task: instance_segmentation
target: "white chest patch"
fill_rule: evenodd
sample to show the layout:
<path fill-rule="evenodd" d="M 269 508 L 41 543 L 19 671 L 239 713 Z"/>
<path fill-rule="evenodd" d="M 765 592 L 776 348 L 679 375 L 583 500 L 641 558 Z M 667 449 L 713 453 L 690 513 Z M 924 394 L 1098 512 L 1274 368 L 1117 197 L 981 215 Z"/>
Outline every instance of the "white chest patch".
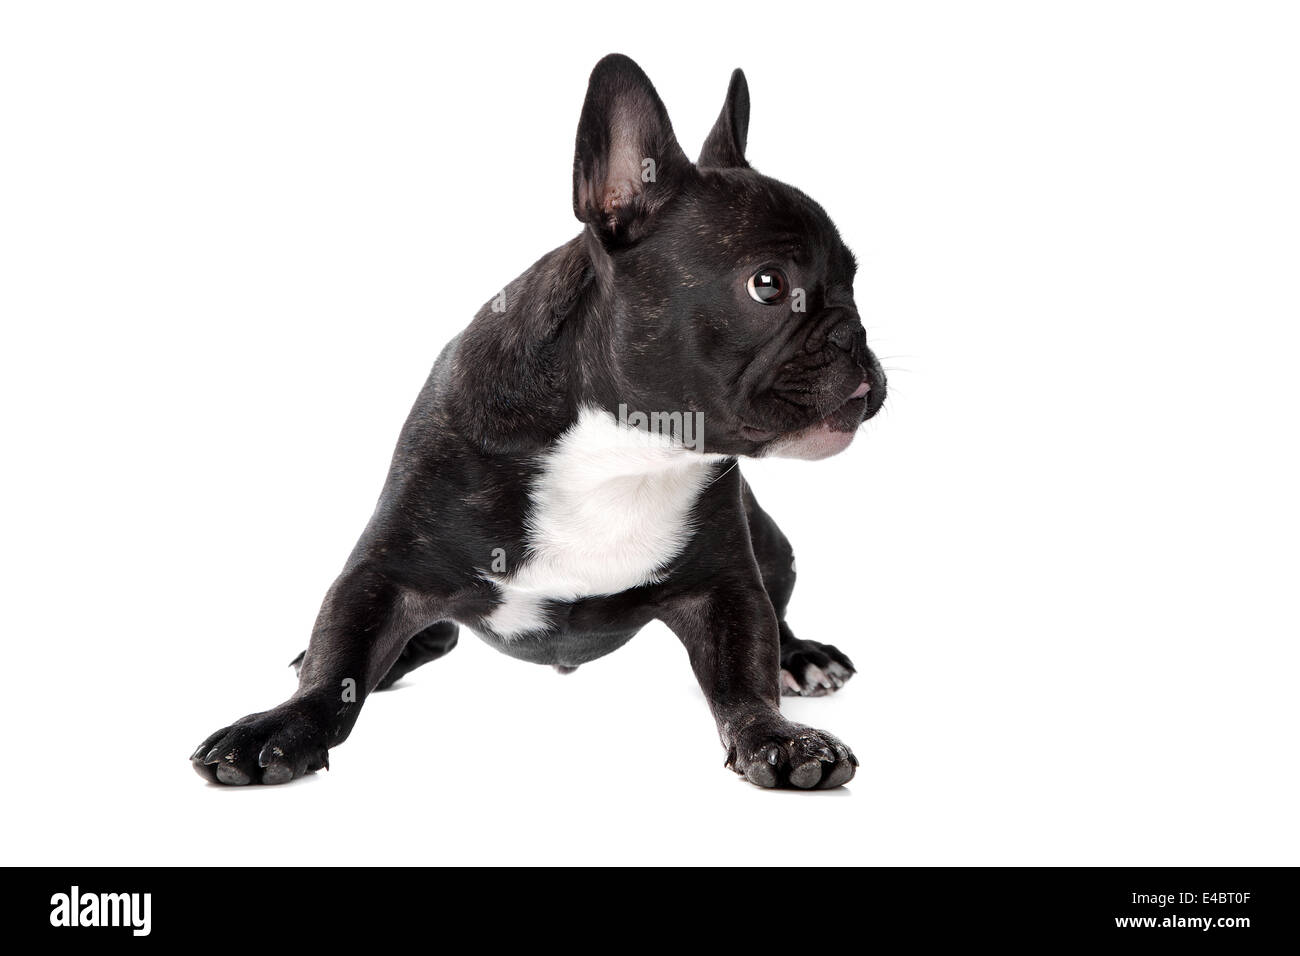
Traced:
<path fill-rule="evenodd" d="M 619 424 L 611 414 L 588 408 L 544 457 L 542 472 L 532 485 L 526 531 L 527 548 L 521 563 L 502 574 L 488 575 L 500 590 L 502 601 L 485 622 L 500 637 L 511 638 L 546 627 L 545 603 L 614 594 L 658 580 L 657 574 L 682 551 L 692 531 L 689 514 L 701 490 L 717 475 L 717 465 L 725 456 L 700 453 L 685 448 L 670 437 Z"/>

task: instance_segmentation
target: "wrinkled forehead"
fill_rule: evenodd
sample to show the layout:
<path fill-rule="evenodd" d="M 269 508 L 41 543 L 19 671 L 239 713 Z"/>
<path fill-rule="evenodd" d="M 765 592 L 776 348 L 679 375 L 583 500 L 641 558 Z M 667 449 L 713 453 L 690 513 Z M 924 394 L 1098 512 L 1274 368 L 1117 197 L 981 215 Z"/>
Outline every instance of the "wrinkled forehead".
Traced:
<path fill-rule="evenodd" d="M 719 268 L 740 268 L 752 266 L 756 260 L 789 261 L 820 271 L 853 274 L 852 255 L 844 245 L 837 230 L 821 206 L 799 190 L 748 169 L 703 170 L 697 189 L 691 195 L 668 241 L 689 243 L 691 250 Z"/>

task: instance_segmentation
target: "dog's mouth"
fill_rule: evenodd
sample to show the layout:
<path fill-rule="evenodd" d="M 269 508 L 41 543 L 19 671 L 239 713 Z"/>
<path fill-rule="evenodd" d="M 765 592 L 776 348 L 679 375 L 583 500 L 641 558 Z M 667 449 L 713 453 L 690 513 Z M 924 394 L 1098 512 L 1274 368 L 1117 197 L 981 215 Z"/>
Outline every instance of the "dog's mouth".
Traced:
<path fill-rule="evenodd" d="M 851 443 L 858 427 L 864 419 L 871 386 L 869 381 L 863 380 L 856 388 L 829 411 L 809 424 L 803 424 L 787 430 L 777 430 L 742 424 L 742 432 L 748 440 L 763 444 L 772 443 L 761 454 L 788 457 L 823 458 L 841 451 Z"/>

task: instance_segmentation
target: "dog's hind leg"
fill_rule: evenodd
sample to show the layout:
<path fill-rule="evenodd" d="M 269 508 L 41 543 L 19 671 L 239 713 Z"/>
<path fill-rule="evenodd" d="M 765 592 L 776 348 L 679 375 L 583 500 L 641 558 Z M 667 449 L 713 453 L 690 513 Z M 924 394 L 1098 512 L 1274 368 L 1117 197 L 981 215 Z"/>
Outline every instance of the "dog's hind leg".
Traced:
<path fill-rule="evenodd" d="M 838 690 L 856 672 L 851 660 L 835 646 L 796 638 L 786 620 L 786 611 L 794 586 L 796 576 L 793 550 L 788 540 L 773 520 L 758 504 L 748 484 L 742 480 L 742 493 L 753 548 L 766 590 L 776 612 L 780 636 L 781 688 L 785 696 L 822 696 Z"/>
<path fill-rule="evenodd" d="M 418 667 L 443 656 L 455 647 L 458 641 L 458 625 L 449 621 L 443 621 L 429 627 L 413 636 L 403 649 L 397 660 L 376 687 L 376 691 L 387 690 L 408 673 Z M 290 663 L 298 671 L 306 653 L 304 650 Z"/>

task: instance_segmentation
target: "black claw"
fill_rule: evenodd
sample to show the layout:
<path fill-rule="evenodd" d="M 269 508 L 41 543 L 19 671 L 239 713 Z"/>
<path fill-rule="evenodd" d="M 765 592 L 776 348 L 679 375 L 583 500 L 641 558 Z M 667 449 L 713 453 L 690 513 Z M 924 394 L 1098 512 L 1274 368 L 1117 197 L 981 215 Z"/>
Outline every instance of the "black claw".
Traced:
<path fill-rule="evenodd" d="M 265 768 L 274 762 L 283 760 L 285 757 L 284 751 L 277 746 L 268 742 L 260 751 L 258 757 L 258 763 L 259 767 Z"/>

